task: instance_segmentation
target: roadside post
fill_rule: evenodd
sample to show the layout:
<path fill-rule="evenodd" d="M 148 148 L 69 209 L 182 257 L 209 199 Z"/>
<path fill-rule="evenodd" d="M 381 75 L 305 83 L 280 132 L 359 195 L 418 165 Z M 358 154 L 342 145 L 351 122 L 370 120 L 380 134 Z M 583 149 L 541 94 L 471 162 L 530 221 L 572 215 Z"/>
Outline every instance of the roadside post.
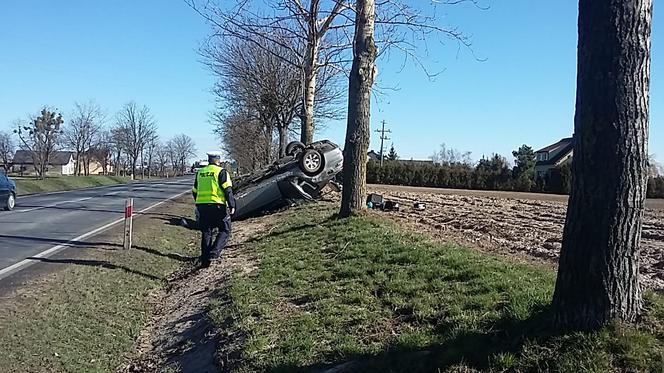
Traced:
<path fill-rule="evenodd" d="M 123 245 L 124 249 L 129 250 L 132 244 L 133 219 L 133 198 L 128 198 L 125 205 L 125 209 L 124 232 L 124 240 Z"/>

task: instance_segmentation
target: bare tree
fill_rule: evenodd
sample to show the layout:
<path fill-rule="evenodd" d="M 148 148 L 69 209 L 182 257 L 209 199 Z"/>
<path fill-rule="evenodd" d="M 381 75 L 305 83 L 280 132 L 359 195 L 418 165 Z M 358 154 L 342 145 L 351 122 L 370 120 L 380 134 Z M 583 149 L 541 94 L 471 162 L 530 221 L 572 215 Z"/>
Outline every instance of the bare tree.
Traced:
<path fill-rule="evenodd" d="M 8 170 L 13 156 L 15 152 L 16 147 L 15 146 L 14 140 L 10 133 L 2 131 L 0 131 L 0 161 L 2 161 L 2 166 L 7 170 Z"/>
<path fill-rule="evenodd" d="M 150 178 L 154 170 L 154 162 L 157 154 L 157 149 L 160 145 L 160 141 L 156 133 L 149 141 L 146 146 L 145 152 L 147 155 L 147 172 L 148 178 Z"/>
<path fill-rule="evenodd" d="M 657 163 L 656 155 L 652 153 L 649 157 L 649 175 L 652 179 L 653 178 L 661 176 L 664 176 L 664 167 L 658 161 Z"/>
<path fill-rule="evenodd" d="M 354 54 L 354 58 L 349 80 L 348 103 L 348 113 L 346 137 L 344 152 L 343 179 L 343 185 L 340 217 L 348 217 L 355 210 L 360 209 L 365 205 L 366 187 L 367 150 L 369 145 L 371 92 L 376 73 L 375 63 L 377 51 L 374 39 L 375 4 L 374 0 L 357 0 L 356 24 Z"/>
<path fill-rule="evenodd" d="M 114 166 L 114 175 L 119 176 L 123 168 L 122 165 L 122 156 L 125 151 L 127 147 L 127 141 L 126 134 L 122 127 L 118 123 L 112 128 L 110 129 L 109 134 L 108 143 L 111 149 L 112 157 L 112 162 Z"/>
<path fill-rule="evenodd" d="M 244 39 L 231 39 L 222 44 L 210 45 L 205 50 L 208 65 L 219 78 L 214 90 L 224 111 L 231 111 L 237 107 L 242 107 L 247 114 L 252 116 L 254 120 L 263 124 L 266 135 L 271 135 L 273 131 L 277 132 L 279 140 L 279 156 L 285 155 L 285 148 L 289 129 L 301 102 L 299 92 L 300 79 L 299 72 L 276 55 L 289 53 L 288 49 L 275 44 L 269 51 L 253 44 Z"/>
<path fill-rule="evenodd" d="M 430 157 L 433 163 L 442 165 L 461 164 L 469 166 L 473 164 L 471 156 L 472 153 L 468 151 L 462 152 L 456 149 L 452 148 L 448 148 L 445 143 L 440 145 L 439 150 L 434 152 Z"/>
<path fill-rule="evenodd" d="M 61 135 L 61 127 L 64 122 L 62 115 L 54 110 L 43 108 L 38 116 L 31 118 L 27 125 L 17 121 L 17 127 L 14 131 L 18 136 L 21 142 L 22 147 L 31 152 L 36 173 L 38 178 L 43 179 L 46 175 L 47 167 L 51 160 L 52 156 L 57 149 L 60 133 Z"/>
<path fill-rule="evenodd" d="M 124 142 L 125 151 L 130 160 L 131 170 L 133 176 L 135 178 L 138 160 L 146 146 L 156 134 L 156 123 L 147 106 L 138 107 L 136 103 L 132 101 L 124 105 L 117 115 L 117 128 L 121 131 Z"/>
<path fill-rule="evenodd" d="M 318 95 L 318 80 L 324 70 L 329 78 L 341 73 L 347 74 L 349 64 L 352 60 L 353 32 L 355 28 L 356 8 L 355 1 L 339 0 L 271 0 L 266 3 L 247 0 L 236 0 L 224 2 L 219 5 L 207 0 L 199 6 L 197 0 L 185 0 L 189 5 L 213 26 L 212 38 L 239 38 L 265 50 L 289 64 L 300 73 L 302 83 L 300 93 L 302 104 L 300 113 L 301 121 L 301 141 L 307 143 L 312 142 L 315 127 L 316 101 L 320 99 Z M 415 4 L 402 0 L 382 0 L 376 4 L 377 10 L 376 24 L 378 29 L 376 41 L 382 54 L 395 48 L 411 59 L 431 76 L 422 61 L 422 55 L 418 53 L 427 35 L 432 34 L 449 37 L 467 46 L 471 45 L 468 40 L 458 29 L 441 27 L 436 22 L 436 6 Z M 439 0 L 435 4 L 455 4 L 469 2 L 479 6 L 479 0 Z M 290 51 L 286 54 L 275 53 L 269 49 L 275 44 Z"/>
<path fill-rule="evenodd" d="M 223 141 L 228 155 L 237 162 L 239 169 L 246 171 L 252 171 L 270 163 L 270 156 L 273 145 L 270 140 L 271 138 L 266 134 L 262 125 L 255 120 L 252 116 L 237 110 L 229 114 L 225 114 L 218 112 L 212 115 L 211 120 L 215 127 L 215 132 Z"/>
<path fill-rule="evenodd" d="M 343 71 L 339 67 L 346 57 L 340 52 L 350 46 L 344 39 L 345 34 L 341 25 L 334 25 L 334 21 L 343 13 L 351 11 L 347 3 L 343 1 L 310 0 L 306 4 L 298 0 L 276 0 L 268 3 L 269 11 L 261 12 L 262 5 L 257 3 L 245 0 L 235 0 L 231 6 L 215 6 L 208 2 L 200 8 L 195 0 L 187 0 L 187 3 L 214 26 L 213 34 L 223 38 L 240 38 L 258 47 L 269 47 L 277 45 L 289 50 L 287 55 L 273 53 L 274 56 L 280 58 L 299 72 L 302 84 L 299 92 L 301 103 L 301 141 L 307 143 L 313 141 L 317 79 L 321 70 L 333 66 L 337 72 Z"/>
<path fill-rule="evenodd" d="M 196 149 L 195 144 L 191 138 L 184 134 L 180 134 L 171 139 L 168 143 L 169 153 L 174 170 L 178 174 L 183 175 L 188 164 L 188 160 L 195 155 Z"/>
<path fill-rule="evenodd" d="M 159 143 L 155 151 L 155 157 L 157 170 L 160 176 L 163 177 L 168 176 L 167 167 L 169 163 L 170 157 L 170 150 L 167 144 Z"/>
<path fill-rule="evenodd" d="M 66 146 L 70 147 L 75 152 L 76 174 L 80 176 L 82 170 L 85 175 L 89 174 L 90 155 L 89 151 L 92 146 L 93 141 L 101 129 L 105 120 L 105 114 L 98 104 L 92 101 L 83 104 L 75 103 L 75 108 L 67 125 L 64 129 L 62 135 L 63 140 Z"/>
<path fill-rule="evenodd" d="M 611 1 L 579 0 L 578 57 L 574 157 L 572 163 L 573 176 L 553 304 L 555 322 L 563 329 L 585 330 L 603 326 L 615 320 L 635 321 L 643 308 L 639 283 L 639 250 L 648 176 L 648 138 L 652 0 L 633 0 Z"/>
<path fill-rule="evenodd" d="M 110 130 L 103 130 L 103 129 L 97 133 L 93 140 L 92 146 L 90 147 L 88 152 L 90 159 L 88 159 L 88 165 L 90 160 L 96 160 L 101 166 L 103 175 L 109 175 L 109 166 L 112 165 L 113 153 L 113 138 Z M 89 165 L 88 167 L 88 173 L 89 171 Z"/>

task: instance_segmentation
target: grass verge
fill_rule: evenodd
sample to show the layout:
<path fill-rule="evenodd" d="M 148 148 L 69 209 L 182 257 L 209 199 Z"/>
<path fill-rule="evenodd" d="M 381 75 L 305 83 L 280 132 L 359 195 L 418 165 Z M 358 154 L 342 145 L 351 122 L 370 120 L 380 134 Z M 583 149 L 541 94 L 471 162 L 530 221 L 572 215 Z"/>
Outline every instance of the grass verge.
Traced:
<path fill-rule="evenodd" d="M 43 180 L 39 180 L 32 178 L 13 178 L 16 183 L 18 195 L 23 195 L 77 189 L 125 183 L 129 181 L 128 177 L 96 175 L 94 176 L 74 176 L 48 177 Z"/>
<path fill-rule="evenodd" d="M 171 218 L 190 215 L 191 205 L 187 203 L 171 202 L 135 221 L 134 234 L 135 247 L 128 251 L 121 249 L 121 230 L 96 237 L 90 242 L 78 245 L 25 270 L 37 275 L 26 274 L 24 282 L 0 297 L 0 371 L 7 372 L 111 372 L 116 370 L 131 349 L 136 338 L 151 315 L 153 295 L 166 284 L 167 276 L 188 263 L 197 250 L 197 232 L 169 224 Z"/>
<path fill-rule="evenodd" d="M 385 372 L 390 371 L 559 371 L 563 372 L 662 371 L 664 364 L 664 302 L 661 296 L 650 294 L 647 298 L 648 308 L 643 322 L 637 326 L 616 325 L 597 332 L 560 335 L 548 329 L 545 311 L 551 299 L 555 275 L 550 269 L 530 264 L 523 264 L 452 245 L 438 243 L 406 231 L 392 223 L 374 217 L 362 216 L 339 221 L 333 217 L 334 207 L 319 204 L 296 208 L 285 213 L 279 226 L 265 236 L 255 239 L 247 249 L 255 251 L 259 259 L 258 270 L 251 274 L 233 276 L 229 292 L 231 302 L 219 301 L 212 304 L 210 314 L 216 324 L 243 336 L 237 371 L 305 371 L 337 367 L 339 371 Z"/>

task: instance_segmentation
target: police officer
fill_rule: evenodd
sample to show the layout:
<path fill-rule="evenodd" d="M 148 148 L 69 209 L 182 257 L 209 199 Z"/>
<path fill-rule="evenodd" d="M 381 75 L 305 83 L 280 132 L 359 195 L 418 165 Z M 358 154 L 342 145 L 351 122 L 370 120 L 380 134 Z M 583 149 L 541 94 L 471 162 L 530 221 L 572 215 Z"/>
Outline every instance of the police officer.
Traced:
<path fill-rule="evenodd" d="M 200 169 L 197 173 L 192 191 L 195 201 L 199 216 L 199 226 L 202 233 L 201 246 L 201 267 L 208 267 L 212 259 L 217 259 L 226 245 L 231 231 L 231 216 L 235 211 L 235 201 L 232 190 L 232 183 L 229 173 L 221 167 L 221 152 L 210 152 L 208 155 L 209 165 Z M 219 229 L 215 238 L 214 234 L 214 228 Z"/>

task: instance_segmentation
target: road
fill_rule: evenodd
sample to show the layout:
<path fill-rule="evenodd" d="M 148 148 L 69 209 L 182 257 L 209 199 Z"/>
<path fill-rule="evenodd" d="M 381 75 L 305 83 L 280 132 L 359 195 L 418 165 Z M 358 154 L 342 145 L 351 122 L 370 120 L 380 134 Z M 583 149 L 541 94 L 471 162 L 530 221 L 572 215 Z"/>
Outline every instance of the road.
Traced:
<path fill-rule="evenodd" d="M 125 201 L 130 197 L 134 197 L 134 212 L 141 213 L 164 201 L 186 193 L 191 190 L 192 182 L 191 176 L 182 178 L 166 179 L 150 182 L 136 182 L 132 184 L 121 184 L 102 187 L 28 196 L 18 197 L 16 209 L 12 211 L 0 211 L 0 279 L 8 276 L 31 264 L 30 257 L 46 257 L 69 247 L 84 244 L 95 235 L 123 221 Z"/>

